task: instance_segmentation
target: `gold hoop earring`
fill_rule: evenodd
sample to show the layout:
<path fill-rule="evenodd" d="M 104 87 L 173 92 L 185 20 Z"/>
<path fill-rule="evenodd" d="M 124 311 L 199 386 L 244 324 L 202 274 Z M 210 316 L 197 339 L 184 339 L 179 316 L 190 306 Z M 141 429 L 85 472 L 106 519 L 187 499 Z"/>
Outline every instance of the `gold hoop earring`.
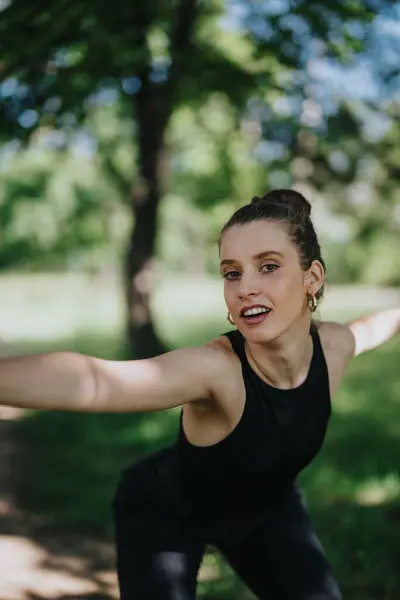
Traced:
<path fill-rule="evenodd" d="M 317 300 L 315 295 L 310 294 L 309 296 L 308 294 L 308 307 L 311 313 L 314 313 L 316 310 L 318 305 Z"/>
<path fill-rule="evenodd" d="M 235 323 L 232 319 L 230 311 L 228 311 L 227 319 L 230 324 L 235 325 Z"/>

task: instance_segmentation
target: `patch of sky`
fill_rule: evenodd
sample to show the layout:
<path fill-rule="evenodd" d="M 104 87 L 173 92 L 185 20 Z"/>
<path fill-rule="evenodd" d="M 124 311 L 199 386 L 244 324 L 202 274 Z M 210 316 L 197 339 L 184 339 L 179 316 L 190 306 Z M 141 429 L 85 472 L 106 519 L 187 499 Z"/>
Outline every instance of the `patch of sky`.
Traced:
<path fill-rule="evenodd" d="M 41 146 L 47 149 L 52 150 L 60 150 L 64 149 L 68 146 L 69 138 L 67 132 L 61 129 L 55 129 L 42 133 L 40 138 L 40 142 Z"/>
<path fill-rule="evenodd" d="M 94 137 L 86 130 L 79 130 L 75 135 L 72 141 L 71 146 L 72 151 L 74 155 L 79 158 L 81 157 L 83 158 L 92 156 L 96 153 L 97 149 L 97 143 Z"/>
<path fill-rule="evenodd" d="M 391 125 L 391 120 L 387 117 L 380 113 L 376 113 L 369 119 L 364 121 L 362 129 L 364 137 L 370 142 L 375 143 L 382 139 L 389 129 Z"/>
<path fill-rule="evenodd" d="M 249 98 L 246 105 L 248 111 L 253 118 L 259 120 L 263 120 L 271 116 L 271 109 L 269 105 L 264 101 L 257 97 L 254 96 Z"/>
<path fill-rule="evenodd" d="M 68 65 L 68 56 L 69 52 L 67 48 L 64 48 L 60 47 L 55 51 L 53 57 L 52 55 L 51 61 L 59 68 L 67 67 Z"/>
<path fill-rule="evenodd" d="M 128 95 L 132 95 L 136 93 L 140 90 L 141 86 L 141 81 L 139 77 L 133 76 L 131 77 L 127 77 L 123 79 L 122 80 L 122 88 L 124 92 Z"/>
<path fill-rule="evenodd" d="M 280 24 L 283 30 L 288 30 L 292 32 L 295 40 L 301 39 L 305 36 L 311 36 L 310 25 L 302 18 L 298 15 L 292 14 L 290 13 L 283 16 L 279 19 Z"/>
<path fill-rule="evenodd" d="M 335 60 L 324 56 L 326 51 L 322 42 L 312 38 L 309 26 L 301 17 L 290 12 L 297 3 L 286 0 L 263 0 L 251 1 L 238 0 L 226 3 L 226 12 L 221 22 L 225 28 L 249 31 L 259 38 L 266 40 L 273 38 L 274 30 L 267 17 L 279 17 L 280 27 L 293 33 L 293 42 L 284 42 L 283 53 L 291 58 L 300 52 L 300 59 L 303 64 L 307 64 L 308 76 L 323 83 L 325 87 L 325 103 L 329 96 L 350 99 L 361 99 L 365 101 L 375 101 L 387 94 L 396 95 L 396 84 L 398 80 L 394 77 L 390 86 L 383 80 L 385 74 L 398 67 L 400 60 L 400 3 L 390 7 L 382 7 L 381 3 L 376 7 L 378 14 L 369 27 L 354 18 L 343 23 L 333 11 L 324 10 L 324 16 L 329 20 L 330 40 L 342 43 L 346 33 L 356 39 L 367 39 L 367 48 L 364 53 L 354 54 L 354 59 L 351 65 L 342 65 Z M 331 102 L 328 110 L 333 114 L 335 102 Z M 300 48 L 293 43 L 300 42 Z M 306 35 L 310 38 L 307 44 Z"/>
<path fill-rule="evenodd" d="M 308 77 L 307 79 L 307 74 L 305 71 L 301 70 L 297 70 L 292 73 L 292 81 L 295 86 L 302 86 L 306 84 Z"/>
<path fill-rule="evenodd" d="M 373 188 L 369 182 L 358 181 L 350 185 L 348 189 L 348 201 L 354 206 L 360 207 L 370 205 L 373 201 L 374 197 L 373 192 Z"/>
<path fill-rule="evenodd" d="M 61 107 L 62 101 L 59 97 L 55 96 L 52 97 L 48 98 L 47 98 L 43 104 L 43 111 L 45 112 L 52 113 L 56 113 Z"/>
<path fill-rule="evenodd" d="M 273 107 L 274 113 L 280 116 L 285 117 L 289 117 L 293 115 L 300 110 L 301 106 L 301 97 L 291 96 L 286 95 L 278 97 L 273 103 Z"/>
<path fill-rule="evenodd" d="M 262 0 L 258 2 L 253 2 L 253 6 L 256 6 L 259 12 L 262 14 L 270 16 L 278 16 L 287 13 L 291 9 L 291 5 L 290 0 Z"/>
<path fill-rule="evenodd" d="M 7 98 L 13 96 L 16 92 L 18 88 L 19 84 L 17 79 L 12 77 L 7 79 L 0 84 L 0 96 L 3 98 Z"/>
<path fill-rule="evenodd" d="M 355 20 L 349 20 L 343 24 L 343 30 L 352 37 L 361 40 L 365 38 L 366 30 L 365 25 L 359 21 Z"/>
<path fill-rule="evenodd" d="M 165 83 L 168 79 L 169 73 L 169 69 L 171 64 L 171 60 L 167 57 L 161 56 L 152 58 L 152 70 L 149 76 L 150 81 L 154 83 Z"/>
<path fill-rule="evenodd" d="M 50 58 L 49 63 L 55 65 L 56 67 L 61 69 L 70 67 L 79 63 L 82 59 L 86 50 L 85 42 L 82 41 L 69 47 L 61 47 L 56 49 L 54 53 Z"/>
<path fill-rule="evenodd" d="M 333 170 L 337 172 L 346 172 L 350 165 L 350 161 L 348 155 L 344 152 L 340 150 L 336 150 L 331 152 L 328 157 L 328 161 Z"/>
<path fill-rule="evenodd" d="M 391 118 L 387 115 L 368 106 L 362 103 L 357 103 L 357 116 L 362 124 L 362 131 L 364 136 L 368 141 L 375 142 L 379 141 L 385 135 L 392 124 Z"/>
<path fill-rule="evenodd" d="M 259 39 L 267 41 L 272 39 L 275 33 L 275 31 L 271 24 L 263 17 L 258 15 L 251 15 L 245 20 L 246 27 L 249 31 Z"/>
<path fill-rule="evenodd" d="M 261 140 L 257 145 L 254 150 L 254 155 L 259 161 L 264 162 L 272 162 L 281 159 L 285 155 L 286 147 L 283 143 L 279 142 L 271 141 Z"/>
<path fill-rule="evenodd" d="M 24 111 L 18 116 L 17 120 L 19 124 L 19 125 L 25 129 L 29 129 L 33 127 L 37 122 L 39 118 L 39 116 L 38 112 L 32 109 L 29 109 Z"/>
<path fill-rule="evenodd" d="M 265 20 L 265 17 L 276 17 L 288 13 L 291 7 L 290 0 L 255 0 L 249 1 L 241 0 L 237 0 L 232 2 L 226 1 L 226 11 L 219 21 L 220 26 L 226 30 L 241 30 L 245 27 L 262 39 L 269 39 L 274 35 L 274 31 L 270 24 Z"/>
<path fill-rule="evenodd" d="M 117 87 L 101 86 L 89 96 L 87 101 L 89 105 L 105 106 L 109 106 L 114 104 L 118 99 L 120 95 L 120 91 Z"/>
<path fill-rule="evenodd" d="M 15 94 L 16 98 L 22 100 L 22 99 L 26 99 L 33 96 L 32 95 L 31 88 L 28 86 L 23 84 L 19 84 L 15 92 Z"/>
<path fill-rule="evenodd" d="M 339 97 L 357 99 L 368 101 L 373 101 L 378 99 L 379 93 L 379 86 L 370 68 L 369 60 L 365 56 L 358 58 L 357 62 L 353 67 L 346 68 L 329 59 L 320 59 L 316 58 L 310 61 L 307 66 L 308 73 L 311 78 L 316 81 L 323 82 L 325 86 L 325 93 L 338 95 Z"/>
<path fill-rule="evenodd" d="M 224 15 L 219 19 L 219 24 L 222 29 L 230 31 L 239 30 L 243 29 L 244 22 L 249 15 L 251 10 L 251 2 L 235 1 L 227 1 L 226 6 L 226 11 Z"/>

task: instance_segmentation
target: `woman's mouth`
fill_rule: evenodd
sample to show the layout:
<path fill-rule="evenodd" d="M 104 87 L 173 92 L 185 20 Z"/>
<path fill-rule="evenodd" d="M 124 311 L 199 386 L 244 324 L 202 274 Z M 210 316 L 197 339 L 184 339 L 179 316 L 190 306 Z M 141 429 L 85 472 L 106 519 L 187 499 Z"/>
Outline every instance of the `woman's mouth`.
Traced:
<path fill-rule="evenodd" d="M 271 309 L 264 307 L 253 307 L 241 312 L 241 317 L 247 325 L 255 325 L 260 323 L 264 321 L 272 313 Z"/>

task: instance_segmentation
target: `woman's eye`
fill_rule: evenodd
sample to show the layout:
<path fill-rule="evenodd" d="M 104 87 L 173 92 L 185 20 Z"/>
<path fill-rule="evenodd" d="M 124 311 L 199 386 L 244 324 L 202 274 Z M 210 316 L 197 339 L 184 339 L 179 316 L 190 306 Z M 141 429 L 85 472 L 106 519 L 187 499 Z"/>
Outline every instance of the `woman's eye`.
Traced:
<path fill-rule="evenodd" d="M 262 265 L 261 269 L 264 271 L 262 272 L 271 273 L 277 270 L 279 267 L 278 265 L 270 263 Z"/>
<path fill-rule="evenodd" d="M 231 271 L 222 275 L 224 279 L 231 280 L 236 279 L 241 274 L 237 271 Z"/>
<path fill-rule="evenodd" d="M 268 263 L 261 266 L 260 271 L 264 273 L 272 273 L 276 271 L 279 267 L 278 265 L 272 263 Z M 239 271 L 230 271 L 222 275 L 222 277 L 227 280 L 234 280 L 240 277 L 240 275 L 241 275 Z"/>

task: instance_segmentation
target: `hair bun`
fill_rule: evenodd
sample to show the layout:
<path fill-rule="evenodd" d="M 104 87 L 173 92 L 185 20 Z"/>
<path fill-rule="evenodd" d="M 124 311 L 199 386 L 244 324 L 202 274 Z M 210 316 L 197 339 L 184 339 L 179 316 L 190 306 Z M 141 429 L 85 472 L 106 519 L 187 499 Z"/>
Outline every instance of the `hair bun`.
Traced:
<path fill-rule="evenodd" d="M 286 206 L 290 209 L 294 210 L 297 213 L 309 218 L 311 214 L 311 205 L 302 194 L 294 190 L 286 189 L 277 189 L 269 192 L 260 197 L 253 197 L 251 204 L 265 203 Z"/>

